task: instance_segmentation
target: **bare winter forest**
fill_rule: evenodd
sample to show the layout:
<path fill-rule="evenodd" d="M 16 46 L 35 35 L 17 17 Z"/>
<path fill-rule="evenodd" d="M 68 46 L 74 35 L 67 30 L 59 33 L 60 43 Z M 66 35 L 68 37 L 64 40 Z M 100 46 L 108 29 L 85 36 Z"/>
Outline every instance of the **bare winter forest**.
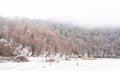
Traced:
<path fill-rule="evenodd" d="M 78 57 L 83 57 L 88 56 L 86 57 L 105 58 L 119 58 L 120 56 L 120 28 L 99 28 L 89 29 L 81 27 L 79 27 L 62 23 L 63 22 L 57 22 L 45 20 L 32 19 L 24 18 L 10 18 L 0 17 L 0 56 L 13 56 L 17 55 L 36 56 L 43 56 L 47 57 L 56 56 L 63 57 L 61 56 Z M 7 47 L 10 47 L 9 50 Z M 6 46 L 6 49 L 3 48 L 5 48 Z"/>

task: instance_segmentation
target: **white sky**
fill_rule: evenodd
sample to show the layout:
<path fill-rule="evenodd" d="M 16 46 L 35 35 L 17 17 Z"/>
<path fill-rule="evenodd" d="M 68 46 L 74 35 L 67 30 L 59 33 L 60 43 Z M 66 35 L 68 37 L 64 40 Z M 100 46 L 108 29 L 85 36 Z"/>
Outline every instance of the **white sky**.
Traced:
<path fill-rule="evenodd" d="M 90 26 L 94 27 L 95 26 L 120 26 L 120 0 L 0 0 L 0 15 L 2 16 L 15 17 L 13 16 L 27 17 L 31 18 L 48 19 L 54 19 L 63 21 L 67 21 L 74 22 L 75 24 L 89 27 Z"/>

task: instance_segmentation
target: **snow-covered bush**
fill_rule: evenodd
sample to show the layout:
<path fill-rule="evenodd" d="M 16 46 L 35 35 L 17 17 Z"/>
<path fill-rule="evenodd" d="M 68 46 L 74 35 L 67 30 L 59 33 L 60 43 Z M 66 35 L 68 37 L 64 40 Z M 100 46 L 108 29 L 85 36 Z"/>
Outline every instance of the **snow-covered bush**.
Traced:
<path fill-rule="evenodd" d="M 28 62 L 29 61 L 27 57 L 23 56 L 16 56 L 13 61 L 16 62 Z"/>

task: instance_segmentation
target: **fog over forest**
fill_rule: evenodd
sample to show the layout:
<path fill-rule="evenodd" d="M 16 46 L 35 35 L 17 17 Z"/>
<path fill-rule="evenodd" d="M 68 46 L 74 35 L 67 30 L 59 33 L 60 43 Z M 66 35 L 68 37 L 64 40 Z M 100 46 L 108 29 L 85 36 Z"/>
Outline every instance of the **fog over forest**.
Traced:
<path fill-rule="evenodd" d="M 120 26 L 120 3 L 119 5 L 120 1 L 118 0 L 43 0 L 13 0 L 7 1 L 9 0 L 3 0 L 5 1 L 0 1 L 0 15 L 6 17 L 16 17 L 14 16 L 23 17 L 27 17 L 33 19 L 54 20 L 68 22 L 72 22 L 72 24 L 74 24 L 78 26 L 89 27 L 87 28 L 96 27 L 116 27 Z"/>

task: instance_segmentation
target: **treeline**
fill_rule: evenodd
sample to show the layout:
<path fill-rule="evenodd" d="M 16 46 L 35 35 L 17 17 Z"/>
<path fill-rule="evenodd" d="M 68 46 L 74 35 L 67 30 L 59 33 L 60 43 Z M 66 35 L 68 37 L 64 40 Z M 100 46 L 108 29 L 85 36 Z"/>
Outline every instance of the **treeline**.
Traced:
<path fill-rule="evenodd" d="M 117 58 L 115 57 L 120 57 L 120 28 L 99 29 L 88 29 L 74 26 L 67 24 L 63 24 L 62 22 L 58 22 L 39 20 L 35 19 L 21 18 L 8 18 L 0 17 L 0 39 L 6 39 L 14 50 L 19 52 L 27 48 L 29 50 L 30 56 L 36 56 L 45 55 L 46 57 L 49 56 L 54 56 L 58 54 L 61 54 L 58 56 L 62 57 L 64 55 L 72 57 L 77 56 L 82 57 L 86 56 L 91 57 L 112 57 Z"/>

